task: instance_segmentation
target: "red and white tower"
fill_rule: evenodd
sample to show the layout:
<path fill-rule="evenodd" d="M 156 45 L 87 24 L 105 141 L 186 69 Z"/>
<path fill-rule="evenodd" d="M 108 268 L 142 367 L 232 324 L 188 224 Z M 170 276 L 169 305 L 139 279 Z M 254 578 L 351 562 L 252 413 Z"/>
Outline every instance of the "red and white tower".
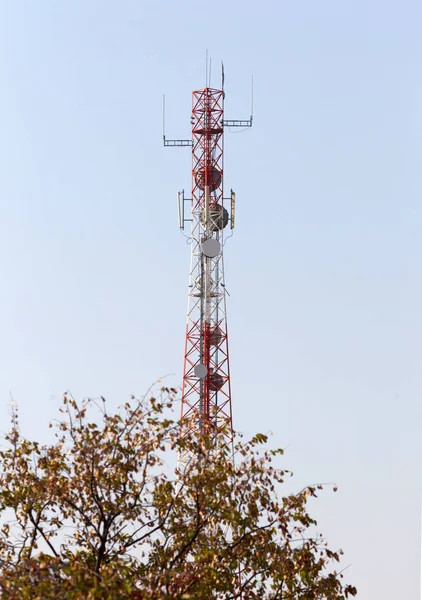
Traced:
<path fill-rule="evenodd" d="M 192 140 L 167 140 L 163 132 L 164 146 L 190 146 L 192 150 L 192 185 L 191 198 L 185 198 L 184 190 L 178 194 L 179 226 L 183 230 L 186 223 L 191 222 L 190 241 L 191 255 L 181 408 L 182 436 L 201 431 L 213 436 L 222 433 L 232 439 L 232 414 L 225 281 L 224 276 L 224 248 L 227 228 L 233 229 L 235 220 L 235 195 L 232 190 L 228 198 L 224 197 L 223 188 L 224 174 L 223 147 L 224 127 L 252 127 L 252 117 L 247 120 L 224 120 L 224 90 L 207 87 L 192 92 Z"/>

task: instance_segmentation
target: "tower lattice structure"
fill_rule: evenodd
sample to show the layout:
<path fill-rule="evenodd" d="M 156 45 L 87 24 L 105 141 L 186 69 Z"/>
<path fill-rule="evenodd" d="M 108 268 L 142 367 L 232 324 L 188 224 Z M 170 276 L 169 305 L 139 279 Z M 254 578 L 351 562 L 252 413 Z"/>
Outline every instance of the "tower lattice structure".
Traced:
<path fill-rule="evenodd" d="M 252 127 L 252 117 L 247 120 L 224 120 L 224 90 L 206 87 L 192 92 L 192 140 L 170 140 L 163 136 L 165 146 L 190 146 L 192 153 L 192 189 L 190 198 L 185 198 L 184 191 L 178 193 L 179 225 L 182 230 L 189 221 L 191 254 L 181 406 L 181 419 L 182 435 L 190 435 L 197 431 L 213 436 L 221 434 L 232 440 L 232 413 L 226 299 L 224 272 L 224 247 L 227 229 L 233 229 L 235 221 L 235 193 L 231 190 L 229 197 L 224 197 L 223 187 L 224 177 L 224 127 Z"/>

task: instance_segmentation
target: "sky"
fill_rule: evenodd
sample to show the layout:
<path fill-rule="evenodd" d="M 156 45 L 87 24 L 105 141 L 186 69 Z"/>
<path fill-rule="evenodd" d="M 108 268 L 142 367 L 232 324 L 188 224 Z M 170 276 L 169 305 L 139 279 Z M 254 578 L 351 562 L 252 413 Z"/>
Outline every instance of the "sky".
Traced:
<path fill-rule="evenodd" d="M 251 80 L 254 75 L 254 128 L 225 136 L 225 187 L 236 191 L 236 230 L 225 249 L 234 423 L 245 435 L 271 431 L 273 444 L 287 448 L 282 465 L 295 471 L 297 488 L 316 482 L 336 482 L 338 493 L 325 492 L 310 506 L 331 546 L 344 549 L 345 579 L 357 586 L 360 600 L 419 600 L 422 467 L 422 285 L 421 281 L 422 227 L 420 148 L 422 139 L 421 2 L 414 0 L 304 0 L 294 1 L 88 0 L 14 0 L 0 3 L 0 322 L 0 431 L 8 428 L 10 397 L 19 405 L 23 434 L 46 440 L 49 419 L 57 417 L 62 394 L 69 390 L 76 398 L 105 396 L 112 406 L 144 392 L 159 377 L 176 386 L 181 383 L 190 250 L 177 227 L 176 192 L 190 186 L 190 154 L 187 148 L 162 148 L 161 97 L 166 94 L 166 131 L 168 138 L 190 138 L 191 91 L 205 86 L 205 51 L 212 57 L 212 85 L 218 88 L 220 60 L 225 64 L 226 118 L 249 118 Z"/>

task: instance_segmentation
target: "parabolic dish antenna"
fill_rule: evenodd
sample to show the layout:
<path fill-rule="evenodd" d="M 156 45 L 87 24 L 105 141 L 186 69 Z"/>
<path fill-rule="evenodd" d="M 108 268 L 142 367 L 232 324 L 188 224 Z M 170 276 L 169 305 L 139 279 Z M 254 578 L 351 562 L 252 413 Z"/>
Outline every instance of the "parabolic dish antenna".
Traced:
<path fill-rule="evenodd" d="M 220 252 L 221 248 L 220 244 L 217 239 L 212 238 L 205 240 L 202 244 L 202 251 L 205 256 L 209 258 L 215 258 Z"/>
<path fill-rule="evenodd" d="M 200 379 L 205 379 L 205 378 L 207 374 L 207 369 L 205 365 L 201 364 L 197 364 L 194 368 L 194 372 L 196 377 L 197 377 Z"/>

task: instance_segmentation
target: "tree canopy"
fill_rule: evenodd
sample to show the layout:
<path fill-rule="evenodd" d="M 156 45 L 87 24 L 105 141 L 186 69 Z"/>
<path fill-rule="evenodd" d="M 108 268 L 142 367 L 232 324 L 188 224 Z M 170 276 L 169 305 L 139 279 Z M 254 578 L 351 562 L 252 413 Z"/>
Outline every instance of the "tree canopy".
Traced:
<path fill-rule="evenodd" d="M 129 598 L 147 600 L 209 600 L 213 598 L 224 600 L 282 600 L 344 599 L 357 594 L 355 588 L 344 583 L 338 565 L 342 551 L 330 550 L 323 536 L 315 533 L 316 521 L 308 514 L 307 501 L 322 486 L 311 486 L 294 493 L 283 493 L 283 484 L 290 473 L 279 468 L 281 449 L 270 449 L 266 435 L 257 434 L 249 442 L 236 435 L 233 446 L 223 437 L 217 439 L 208 434 L 189 437 L 180 435 L 180 425 L 168 416 L 176 391 L 163 387 L 157 397 L 127 402 L 116 414 L 107 414 L 105 404 L 92 416 L 93 401 L 78 402 L 68 394 L 64 396 L 60 419 L 49 425 L 56 428 L 54 443 L 43 445 L 25 438 L 20 431 L 17 408 L 13 408 L 11 428 L 0 452 L 1 473 L 0 488 L 1 529 L 0 534 L 0 594 L 2 599 L 17 600 L 121 600 Z M 182 467 L 175 467 L 177 454 L 187 457 Z"/>

